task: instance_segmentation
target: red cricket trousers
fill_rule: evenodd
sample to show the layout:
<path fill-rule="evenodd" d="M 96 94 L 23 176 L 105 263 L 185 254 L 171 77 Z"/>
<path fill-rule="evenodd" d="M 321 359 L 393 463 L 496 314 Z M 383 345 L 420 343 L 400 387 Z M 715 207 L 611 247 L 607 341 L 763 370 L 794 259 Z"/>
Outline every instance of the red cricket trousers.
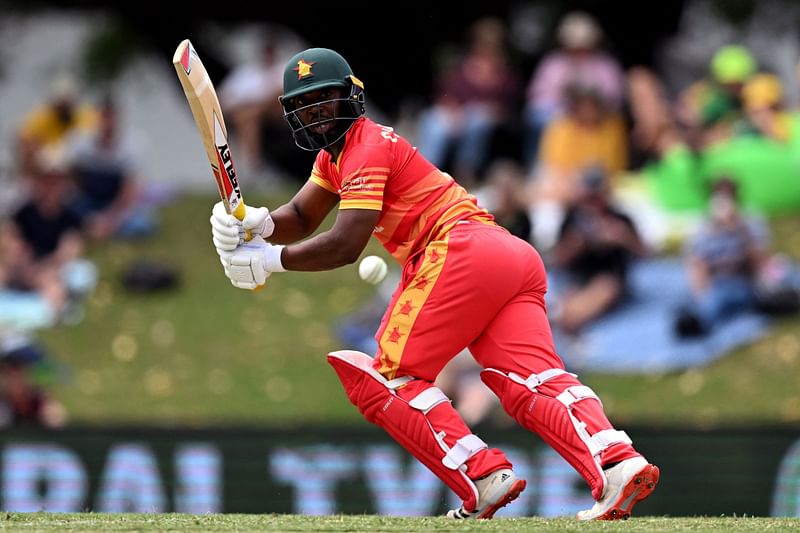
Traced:
<path fill-rule="evenodd" d="M 545 309 L 546 274 L 541 257 L 530 244 L 512 235 L 502 227 L 473 222 L 458 223 L 443 239 L 430 243 L 424 252 L 412 257 L 404 267 L 400 284 L 393 296 L 376 335 L 379 347 L 374 367 L 389 379 L 407 374 L 431 382 L 454 356 L 467 347 L 481 366 L 526 376 L 549 368 L 563 368 L 563 363 L 556 353 Z"/>

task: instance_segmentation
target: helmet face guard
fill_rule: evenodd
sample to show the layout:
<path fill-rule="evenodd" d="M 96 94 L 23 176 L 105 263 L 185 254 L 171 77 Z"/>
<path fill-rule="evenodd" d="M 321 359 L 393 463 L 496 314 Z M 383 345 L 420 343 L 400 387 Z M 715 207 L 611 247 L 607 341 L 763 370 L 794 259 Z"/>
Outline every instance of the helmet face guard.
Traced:
<path fill-rule="evenodd" d="M 304 150 L 315 151 L 329 147 L 343 138 L 356 120 L 365 113 L 365 101 L 363 89 L 348 79 L 347 83 L 331 84 L 327 87 L 335 87 L 350 88 L 350 94 L 344 97 L 325 100 L 301 107 L 295 107 L 295 99 L 298 95 L 292 98 L 281 98 L 285 119 L 291 129 L 296 145 Z M 312 130 L 317 126 L 333 122 L 333 126 L 324 133 L 316 133 Z M 304 123 L 300 116 L 308 112 L 313 117 L 321 117 Z M 323 105 L 332 112 L 332 116 L 326 116 L 321 113 Z"/>

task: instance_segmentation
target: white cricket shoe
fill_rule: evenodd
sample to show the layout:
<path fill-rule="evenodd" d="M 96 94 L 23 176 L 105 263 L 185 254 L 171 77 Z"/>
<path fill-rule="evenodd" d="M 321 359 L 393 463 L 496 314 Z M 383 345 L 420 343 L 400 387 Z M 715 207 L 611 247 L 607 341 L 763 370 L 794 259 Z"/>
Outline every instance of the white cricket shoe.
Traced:
<path fill-rule="evenodd" d="M 594 505 L 591 509 L 578 512 L 576 518 L 580 520 L 610 520 L 629 519 L 632 506 L 646 498 L 651 494 L 659 480 L 659 470 L 657 466 L 650 464 L 642 456 L 625 460 L 604 472 L 607 480 L 604 494 Z"/>
<path fill-rule="evenodd" d="M 517 498 L 526 486 L 526 480 L 517 479 L 512 469 L 500 469 L 474 482 L 478 490 L 478 503 L 474 512 L 466 511 L 463 506 L 458 509 L 448 511 L 447 517 L 457 519 L 491 519 L 495 512 Z"/>

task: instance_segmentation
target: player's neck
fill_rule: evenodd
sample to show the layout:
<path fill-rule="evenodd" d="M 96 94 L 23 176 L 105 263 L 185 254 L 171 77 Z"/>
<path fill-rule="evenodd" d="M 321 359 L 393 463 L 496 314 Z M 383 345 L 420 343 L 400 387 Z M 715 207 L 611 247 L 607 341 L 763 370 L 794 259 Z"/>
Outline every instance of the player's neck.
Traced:
<path fill-rule="evenodd" d="M 325 148 L 325 149 L 330 155 L 333 162 L 336 163 L 340 154 L 343 151 L 345 138 L 344 136 L 341 140 Z"/>

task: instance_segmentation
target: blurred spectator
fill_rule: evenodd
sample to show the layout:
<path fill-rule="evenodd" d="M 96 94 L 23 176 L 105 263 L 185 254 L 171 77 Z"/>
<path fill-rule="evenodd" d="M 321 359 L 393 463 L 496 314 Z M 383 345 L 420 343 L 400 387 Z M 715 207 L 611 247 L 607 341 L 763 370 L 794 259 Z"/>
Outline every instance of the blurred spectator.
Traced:
<path fill-rule="evenodd" d="M 512 234 L 530 242 L 532 238 L 532 223 L 528 212 L 529 204 L 525 189 L 525 178 L 524 171 L 520 164 L 510 159 L 496 159 L 488 168 L 486 174 L 486 185 L 475 194 L 480 198 L 480 203 L 493 214 L 497 223 L 509 230 Z"/>
<path fill-rule="evenodd" d="M 79 103 L 79 87 L 74 77 L 68 73 L 62 73 L 53 80 L 47 101 L 27 114 L 20 123 L 17 135 L 17 160 L 19 171 L 24 177 L 35 172 L 34 165 L 37 153 L 41 150 L 56 151 L 60 150 L 70 134 L 76 131 L 90 131 L 97 126 L 98 118 L 97 112 L 92 105 Z"/>
<path fill-rule="evenodd" d="M 748 81 L 756 72 L 757 64 L 755 59 L 746 47 L 739 45 L 727 45 L 720 48 L 714 53 L 709 66 L 709 76 L 694 83 L 679 96 L 678 118 L 688 130 L 690 144 L 697 149 L 702 148 L 730 137 L 742 119 L 742 89 Z"/>
<path fill-rule="evenodd" d="M 570 202 L 579 189 L 577 185 L 583 172 L 590 167 L 599 166 L 612 181 L 627 167 L 628 160 L 626 127 L 621 116 L 611 110 L 602 94 L 593 86 L 576 84 L 566 87 L 567 106 L 566 114 L 548 125 L 543 136 L 535 186 L 537 199 L 554 199 L 560 202 Z"/>
<path fill-rule="evenodd" d="M 38 293 L 47 301 L 54 315 L 61 312 L 67 300 L 67 289 L 62 279 L 62 271 L 69 262 L 78 258 L 82 250 L 81 227 L 81 218 L 66 207 L 66 198 L 69 182 L 63 162 L 49 168 L 40 162 L 41 172 L 30 181 L 30 197 L 12 216 L 4 226 L 2 237 L 3 252 L 0 256 L 0 280 L 5 288 Z"/>
<path fill-rule="evenodd" d="M 628 140 L 625 123 L 620 115 L 610 110 L 600 92 L 591 86 L 571 85 L 566 88 L 568 105 L 565 115 L 556 119 L 546 127 L 542 140 L 539 160 L 531 184 L 534 222 L 535 243 L 544 251 L 553 245 L 566 207 L 573 203 L 581 193 L 580 178 L 587 169 L 598 167 L 609 177 L 612 187 L 616 178 L 628 165 Z"/>
<path fill-rule="evenodd" d="M 713 182 L 709 205 L 709 215 L 692 239 L 687 243 L 685 254 L 691 299 L 678 313 L 675 323 L 675 331 L 680 336 L 694 336 L 707 334 L 714 325 L 725 318 L 745 310 L 755 310 L 758 306 L 757 286 L 759 274 L 769 258 L 769 230 L 765 223 L 758 218 L 745 216 L 738 206 L 738 187 L 735 181 L 724 177 Z"/>
<path fill-rule="evenodd" d="M 256 60 L 242 63 L 234 67 L 221 83 L 219 93 L 221 105 L 236 137 L 237 145 L 241 150 L 242 157 L 236 160 L 242 173 L 264 173 L 269 162 L 265 160 L 265 146 L 263 141 L 264 133 L 279 129 L 282 134 L 285 127 L 282 110 L 277 98 L 282 92 L 284 58 L 280 56 L 278 46 L 272 40 L 267 40 L 260 46 L 260 52 Z M 274 143 L 273 136 L 270 136 L 270 143 Z"/>
<path fill-rule="evenodd" d="M 483 18 L 475 22 L 470 29 L 468 48 L 465 55 L 451 67 L 444 70 L 438 80 L 438 92 L 431 107 L 423 111 L 420 117 L 416 143 L 422 154 L 436 166 L 450 170 L 457 181 L 468 187 L 476 184 L 491 159 L 490 153 L 492 137 L 500 126 L 512 119 L 521 98 L 522 85 L 519 76 L 509 63 L 505 42 L 506 30 L 504 23 L 496 18 Z"/>
<path fill-rule="evenodd" d="M 679 106 L 672 105 L 666 96 L 663 85 L 656 75 L 644 68 L 631 69 L 628 76 L 633 128 L 633 139 L 638 149 L 646 151 L 651 159 L 644 169 L 649 189 L 662 205 L 673 211 L 699 211 L 705 209 L 707 202 L 707 185 L 723 173 L 731 174 L 738 183 L 745 184 L 738 199 L 742 205 L 769 213 L 796 208 L 797 190 L 795 156 L 799 121 L 784 108 L 780 80 L 771 74 L 754 72 L 755 62 L 746 50 L 736 45 L 721 48 L 715 55 L 710 68 L 713 75 L 688 92 L 695 94 L 696 117 L 689 113 L 691 100 L 685 96 Z M 699 94 L 706 94 L 706 100 L 699 98 Z"/>
<path fill-rule="evenodd" d="M 742 101 L 746 122 L 744 133 L 752 133 L 764 136 L 783 143 L 788 140 L 791 134 L 791 117 L 784 107 L 783 98 L 783 88 L 779 78 L 773 74 L 761 73 L 753 76 L 745 85 L 742 90 Z"/>
<path fill-rule="evenodd" d="M 0 427 L 38 426 L 51 427 L 62 427 L 66 422 L 67 416 L 64 407 L 43 388 L 42 370 L 46 363 L 44 354 L 39 347 L 25 340 L 20 344 L 9 342 L 0 342 Z"/>
<path fill-rule="evenodd" d="M 644 67 L 634 67 L 627 73 L 627 86 L 633 125 L 631 133 L 634 149 L 642 152 L 646 157 L 660 159 L 671 147 L 684 143 L 683 135 L 676 116 L 675 108 L 669 100 L 664 85 L 654 72 Z"/>
<path fill-rule="evenodd" d="M 152 213 L 144 206 L 139 181 L 140 162 L 143 156 L 135 139 L 122 128 L 120 114 L 114 101 L 108 97 L 100 106 L 99 126 L 95 131 L 74 137 L 68 144 L 67 150 L 77 190 L 71 206 L 73 211 L 85 219 L 85 229 L 92 238 L 103 240 L 112 236 L 121 237 L 136 237 L 150 234 L 156 226 Z"/>
<path fill-rule="evenodd" d="M 624 80 L 622 67 L 618 60 L 600 48 L 603 32 L 593 17 L 585 12 L 575 11 L 569 13 L 561 20 L 557 32 L 559 47 L 545 54 L 529 81 L 527 91 L 526 119 L 527 127 L 524 157 L 525 167 L 529 169 L 536 163 L 541 135 L 548 124 L 566 112 L 568 105 L 567 87 L 575 85 L 594 88 L 611 111 L 618 111 L 621 107 L 624 95 Z"/>
<path fill-rule="evenodd" d="M 60 322 L 73 323 L 81 318 L 80 299 L 90 292 L 96 281 L 96 270 L 90 262 L 80 259 L 82 245 L 80 217 L 67 208 L 67 195 L 71 184 L 63 151 L 39 151 L 31 168 L 36 171 L 25 183 L 28 188 L 28 199 L 22 201 L 20 206 L 0 227 L 0 426 L 33 425 L 62 426 L 66 417 L 62 406 L 46 393 L 41 383 L 42 370 L 48 366 L 44 351 L 30 338 L 33 330 L 52 326 Z"/>
<path fill-rule="evenodd" d="M 27 312 L 42 315 L 38 317 L 30 317 L 29 322 L 39 327 L 55 323 L 70 309 L 69 305 L 92 290 L 96 279 L 96 270 L 90 262 L 80 259 L 83 247 L 81 218 L 67 207 L 67 192 L 70 185 L 65 161 L 61 158 L 53 159 L 40 157 L 35 166 L 41 171 L 29 181 L 30 195 L 3 225 L 0 234 L 0 282 L 3 313 L 3 323 L 21 320 L 13 310 L 18 305 Z M 20 298 L 18 293 L 35 295 L 39 305 L 27 298 Z"/>
<path fill-rule="evenodd" d="M 633 122 L 633 141 L 636 147 L 655 159 L 659 159 L 679 145 L 697 152 L 748 129 L 745 120 L 743 104 L 744 95 L 743 90 L 755 73 L 756 61 L 745 47 L 730 44 L 716 51 L 709 65 L 709 75 L 682 91 L 675 103 L 670 102 L 663 84 L 656 74 L 643 67 L 632 68 L 628 74 L 628 91 Z M 769 101 L 768 107 L 774 106 L 777 97 L 774 82 L 758 77 L 749 90 L 750 109 L 756 114 Z"/>
<path fill-rule="evenodd" d="M 566 288 L 558 299 L 551 316 L 554 323 L 567 333 L 575 334 L 585 325 L 605 313 L 622 300 L 626 293 L 626 278 L 629 265 L 634 258 L 645 255 L 647 251 L 631 218 L 615 207 L 611 201 L 608 180 L 601 169 L 595 168 L 585 172 L 582 180 L 581 197 L 566 213 L 552 255 L 553 266 L 567 276 Z"/>

